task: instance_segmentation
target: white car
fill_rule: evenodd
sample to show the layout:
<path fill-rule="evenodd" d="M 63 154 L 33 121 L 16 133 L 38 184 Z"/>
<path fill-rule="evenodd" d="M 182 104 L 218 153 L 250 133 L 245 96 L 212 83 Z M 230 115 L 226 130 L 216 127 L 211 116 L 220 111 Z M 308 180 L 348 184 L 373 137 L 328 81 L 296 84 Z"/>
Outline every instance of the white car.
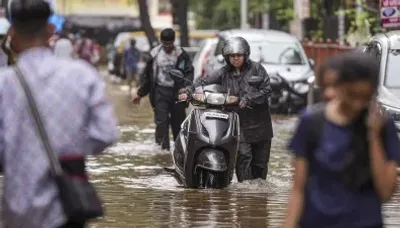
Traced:
<path fill-rule="evenodd" d="M 193 61 L 194 71 L 194 79 L 204 76 L 206 64 L 208 59 L 211 55 L 211 51 L 216 44 L 217 44 L 218 40 L 217 38 L 209 38 L 202 40 L 199 49 L 194 57 Z"/>

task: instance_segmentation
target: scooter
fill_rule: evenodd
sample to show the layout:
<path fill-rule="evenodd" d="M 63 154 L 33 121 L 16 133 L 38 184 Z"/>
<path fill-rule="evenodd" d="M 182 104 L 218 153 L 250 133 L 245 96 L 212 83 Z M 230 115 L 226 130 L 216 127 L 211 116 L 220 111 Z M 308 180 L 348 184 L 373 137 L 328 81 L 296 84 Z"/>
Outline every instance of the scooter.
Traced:
<path fill-rule="evenodd" d="M 307 106 L 308 95 L 310 90 L 311 84 L 308 79 L 304 80 L 305 81 L 290 82 L 283 78 L 279 73 L 275 73 L 270 75 L 271 96 L 270 101 L 270 108 L 272 113 L 277 114 L 295 114 L 297 113 Z"/>
<path fill-rule="evenodd" d="M 174 165 L 174 169 L 164 169 L 171 173 L 180 185 L 189 188 L 223 188 L 229 185 L 232 179 L 235 167 L 239 144 L 240 130 L 239 117 L 237 113 L 233 111 L 233 104 L 236 108 L 240 98 L 231 95 L 221 85 L 213 84 L 214 85 L 200 86 L 189 96 L 188 101 L 195 107 L 187 117 L 182 124 L 180 133 L 175 143 L 175 147 L 172 153 L 172 158 Z M 177 70 L 172 70 L 168 73 L 173 77 L 185 80 L 182 73 Z"/>

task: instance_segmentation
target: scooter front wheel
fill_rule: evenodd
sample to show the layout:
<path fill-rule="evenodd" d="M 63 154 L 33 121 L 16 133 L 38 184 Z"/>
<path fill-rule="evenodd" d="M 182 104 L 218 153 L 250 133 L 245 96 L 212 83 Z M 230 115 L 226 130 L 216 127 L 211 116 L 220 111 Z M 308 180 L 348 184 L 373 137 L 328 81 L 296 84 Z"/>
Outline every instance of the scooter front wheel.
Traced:
<path fill-rule="evenodd" d="M 208 188 L 213 188 L 217 189 L 225 187 L 224 180 L 221 179 L 222 175 L 223 177 L 223 172 L 218 172 L 204 169 L 200 169 L 198 173 L 198 176 L 199 184 L 198 188 L 203 188 L 201 189 Z"/>

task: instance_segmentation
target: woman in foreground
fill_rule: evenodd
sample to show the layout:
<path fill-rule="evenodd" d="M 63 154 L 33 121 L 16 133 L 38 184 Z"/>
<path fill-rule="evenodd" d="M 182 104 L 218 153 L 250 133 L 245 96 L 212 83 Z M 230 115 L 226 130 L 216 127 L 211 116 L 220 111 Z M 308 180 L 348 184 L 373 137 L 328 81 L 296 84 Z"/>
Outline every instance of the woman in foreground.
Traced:
<path fill-rule="evenodd" d="M 334 94 L 333 98 L 326 102 L 323 108 L 309 109 L 301 115 L 300 120 L 289 147 L 295 154 L 295 167 L 294 182 L 284 227 L 289 228 L 302 227 L 347 228 L 368 228 L 383 227 L 381 204 L 390 199 L 396 188 L 396 165 L 400 158 L 400 144 L 394 123 L 391 119 L 381 114 L 379 107 L 375 102 L 375 94 L 379 80 L 379 67 L 374 59 L 366 54 L 352 53 L 339 57 L 340 64 L 336 72 L 336 81 L 332 87 Z"/>

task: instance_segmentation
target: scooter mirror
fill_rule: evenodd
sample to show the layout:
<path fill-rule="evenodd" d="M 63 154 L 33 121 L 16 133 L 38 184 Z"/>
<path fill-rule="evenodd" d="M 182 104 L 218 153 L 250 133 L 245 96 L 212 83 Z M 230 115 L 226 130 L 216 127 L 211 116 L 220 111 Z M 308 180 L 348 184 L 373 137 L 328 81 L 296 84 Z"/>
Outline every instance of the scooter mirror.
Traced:
<path fill-rule="evenodd" d="M 218 55 L 216 58 L 218 62 L 223 63 L 225 59 L 224 59 L 223 55 Z"/>

